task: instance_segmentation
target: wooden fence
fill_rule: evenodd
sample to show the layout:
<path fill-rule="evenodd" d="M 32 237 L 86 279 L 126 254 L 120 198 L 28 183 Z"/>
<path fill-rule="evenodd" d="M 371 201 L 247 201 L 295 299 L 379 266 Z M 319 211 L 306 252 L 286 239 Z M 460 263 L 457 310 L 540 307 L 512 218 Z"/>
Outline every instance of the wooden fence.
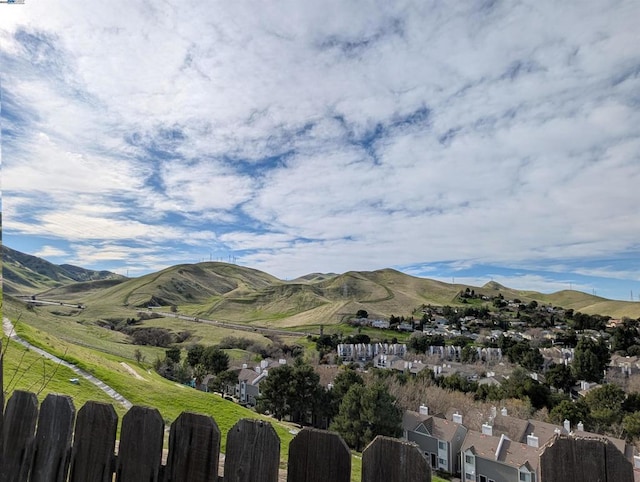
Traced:
<path fill-rule="evenodd" d="M 271 424 L 264 420 L 242 419 L 228 432 L 223 468 L 219 468 L 221 434 L 213 417 L 184 412 L 171 424 L 165 465 L 163 460 L 164 420 L 155 408 L 134 406 L 123 416 L 118 450 L 116 455 L 116 434 L 118 418 L 112 405 L 89 401 L 76 413 L 70 396 L 49 394 L 39 407 L 35 394 L 16 390 L 7 402 L 2 429 L 3 449 L 0 464 L 0 482 L 41 482 L 45 481 L 104 482 L 115 480 L 119 482 L 278 482 L 279 476 L 281 442 Z M 286 477 L 287 482 L 349 482 L 351 478 L 351 453 L 339 434 L 305 427 L 290 443 Z M 378 437 L 364 450 L 362 458 L 362 482 L 431 482 L 431 472 L 427 461 L 416 445 L 387 437 Z"/>

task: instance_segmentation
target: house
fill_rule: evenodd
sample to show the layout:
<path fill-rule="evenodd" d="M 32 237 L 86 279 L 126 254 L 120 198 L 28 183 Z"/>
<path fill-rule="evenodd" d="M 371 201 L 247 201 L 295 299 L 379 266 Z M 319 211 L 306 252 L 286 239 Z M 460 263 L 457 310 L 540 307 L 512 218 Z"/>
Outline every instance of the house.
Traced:
<path fill-rule="evenodd" d="M 374 320 L 371 322 L 371 326 L 375 328 L 384 329 L 389 329 L 390 325 L 390 321 L 380 320 Z"/>
<path fill-rule="evenodd" d="M 260 394 L 259 385 L 268 375 L 269 369 L 277 367 L 286 364 L 286 360 L 282 359 L 278 360 L 264 359 L 253 370 L 248 368 L 247 364 L 243 364 L 242 368 L 237 370 L 237 382 L 234 390 L 235 396 L 241 404 L 246 404 L 251 406 L 255 405 Z"/>
<path fill-rule="evenodd" d="M 505 439 L 506 452 L 493 460 L 486 460 L 486 454 L 476 457 L 475 462 L 480 461 L 480 467 L 484 472 L 478 472 L 476 467 L 477 480 L 501 482 L 518 481 L 542 482 L 536 478 L 538 460 L 545 446 L 557 435 L 569 435 L 590 438 L 607 438 L 633 465 L 635 461 L 635 451 L 632 445 L 627 444 L 624 440 L 585 431 L 582 422 L 572 429 L 569 421 L 565 420 L 562 426 L 535 420 L 525 420 L 509 416 L 503 408 L 500 414 L 493 414 L 489 423 L 482 424 L 482 439 L 472 434 L 470 440 L 465 440 L 464 451 L 474 444 L 480 447 L 484 447 L 485 453 L 489 446 L 498 448 L 499 443 L 498 439 Z M 510 470 L 496 464 L 512 461 Z M 462 457 L 470 456 L 468 460 L 473 461 L 470 453 L 463 452 Z M 513 457 L 509 460 L 509 450 L 513 453 Z M 463 473 L 463 481 L 466 475 Z M 519 469 L 516 474 L 515 468 Z"/>
<path fill-rule="evenodd" d="M 403 322 L 398 325 L 397 328 L 398 331 L 405 331 L 410 332 L 414 331 L 414 327 L 412 322 Z"/>
<path fill-rule="evenodd" d="M 373 366 L 377 368 L 388 369 L 392 368 L 393 364 L 399 362 L 404 362 L 401 357 L 394 355 L 390 355 L 382 354 L 380 355 L 376 355 L 373 359 Z"/>
<path fill-rule="evenodd" d="M 241 404 L 246 404 L 251 406 L 255 405 L 260 394 L 259 386 L 260 382 L 268 376 L 268 370 L 264 370 L 260 373 L 256 373 L 256 371 L 245 368 L 241 368 L 238 373 L 238 382 L 236 386 L 235 395 L 238 400 Z"/>
<path fill-rule="evenodd" d="M 584 431 L 582 422 L 572 429 L 569 420 L 560 425 L 534 420 L 527 420 L 509 416 L 506 409 L 498 410 L 494 406 L 489 415 L 472 411 L 465 414 L 465 418 L 479 423 L 485 418 L 480 431 L 467 429 L 462 423 L 462 416 L 453 407 L 448 410 L 446 420 L 437 416 L 430 416 L 427 406 L 421 406 L 419 412 L 407 411 L 403 417 L 404 438 L 417 444 L 426 456 L 434 469 L 441 470 L 460 475 L 463 481 L 486 482 L 545 482 L 540 479 L 540 456 L 557 436 L 574 436 L 582 438 L 607 439 L 633 465 L 636 482 L 640 482 L 640 457 L 636 455 L 634 447 L 623 440 Z"/>
<path fill-rule="evenodd" d="M 468 432 L 461 449 L 461 477 L 463 481 L 486 482 L 536 482 L 539 471 L 539 449 L 533 446 L 512 441 L 504 434 L 499 437 L 491 435 L 485 424 L 482 432 L 470 431 Z"/>
<path fill-rule="evenodd" d="M 403 417 L 403 429 L 405 438 L 417 444 L 430 462 L 432 468 L 452 473 L 459 473 L 460 469 L 459 462 L 459 452 L 468 430 L 462 423 L 462 418 L 452 421 L 428 415 L 428 408 L 422 405 L 419 412 L 407 411 Z"/>

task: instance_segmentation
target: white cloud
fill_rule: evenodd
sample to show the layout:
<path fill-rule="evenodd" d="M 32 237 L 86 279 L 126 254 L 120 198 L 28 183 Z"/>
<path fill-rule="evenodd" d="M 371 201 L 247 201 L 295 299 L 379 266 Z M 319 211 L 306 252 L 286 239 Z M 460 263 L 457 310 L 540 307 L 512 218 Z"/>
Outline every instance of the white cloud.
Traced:
<path fill-rule="evenodd" d="M 2 87 L 16 104 L 2 111 L 6 119 L 3 176 L 6 233 L 110 243 L 136 239 L 158 249 L 180 251 L 179 259 L 210 248 L 241 251 L 243 261 L 288 275 L 453 260 L 509 264 L 564 259 L 587 260 L 636 251 L 640 232 L 636 191 L 640 178 L 640 117 L 637 98 L 640 64 L 637 2 L 542 2 L 459 4 L 406 1 L 391 4 L 377 1 L 337 2 L 321 5 L 291 0 L 287 2 L 141 3 L 119 1 L 92 5 L 30 2 L 0 19 L 0 54 L 6 66 Z M 122 251 L 103 250 L 101 255 L 121 259 Z"/>
<path fill-rule="evenodd" d="M 68 252 L 62 249 L 53 246 L 45 245 L 39 250 L 33 253 L 34 256 L 43 257 L 41 258 L 59 257 L 68 256 Z"/>

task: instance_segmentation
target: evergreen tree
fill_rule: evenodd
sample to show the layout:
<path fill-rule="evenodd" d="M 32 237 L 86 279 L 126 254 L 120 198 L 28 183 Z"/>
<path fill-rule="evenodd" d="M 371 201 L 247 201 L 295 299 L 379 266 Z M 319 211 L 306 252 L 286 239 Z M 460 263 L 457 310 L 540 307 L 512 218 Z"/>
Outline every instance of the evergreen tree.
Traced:
<path fill-rule="evenodd" d="M 380 382 L 368 387 L 358 384 L 353 385 L 347 392 L 340 406 L 339 412 L 331 425 L 331 429 L 339 433 L 350 447 L 360 452 L 378 435 L 396 437 L 400 435 L 402 431 L 401 427 L 402 417 L 401 411 L 395 404 L 395 399 Z"/>
<path fill-rule="evenodd" d="M 318 400 L 324 400 L 323 390 L 319 383 L 319 376 L 311 366 L 298 359 L 294 366 L 288 365 L 283 365 L 270 370 L 267 377 L 260 385 L 261 394 L 257 404 L 257 409 L 262 412 L 268 411 L 279 420 L 289 415 L 293 421 L 305 424 L 309 424 L 309 415 L 314 419 L 317 412 L 322 411 L 318 404 Z"/>
<path fill-rule="evenodd" d="M 546 381 L 551 386 L 566 393 L 568 393 L 572 386 L 575 384 L 576 380 L 570 368 L 563 364 L 555 364 L 549 368 L 545 374 Z"/>
<path fill-rule="evenodd" d="M 257 409 L 261 412 L 269 412 L 278 420 L 282 420 L 284 416 L 290 414 L 291 407 L 290 403 L 292 398 L 295 394 L 290 392 L 293 378 L 293 368 L 289 365 L 282 365 L 270 370 L 266 379 L 261 382 L 260 387 L 260 397 L 257 403 Z"/>
<path fill-rule="evenodd" d="M 179 363 L 181 358 L 181 352 L 180 348 L 176 347 L 173 347 L 169 349 L 165 350 L 166 358 L 170 360 L 174 363 Z"/>
<path fill-rule="evenodd" d="M 573 364 L 572 365 L 576 378 L 592 382 L 601 382 L 604 377 L 604 373 L 610 362 L 610 354 L 605 342 L 601 339 L 597 342 L 587 337 L 582 337 L 575 348 Z"/>
<path fill-rule="evenodd" d="M 229 365 L 229 356 L 222 350 L 215 346 L 209 346 L 203 350 L 201 358 L 202 364 L 205 366 L 209 373 L 217 374 L 228 369 Z"/>
<path fill-rule="evenodd" d="M 607 384 L 587 392 L 585 398 L 585 402 L 588 406 L 590 411 L 590 418 L 597 432 L 601 432 L 615 424 L 622 422 L 623 413 L 622 409 L 626 394 L 620 387 L 612 384 Z"/>
<path fill-rule="evenodd" d="M 315 401 L 319 398 L 322 388 L 319 384 L 319 376 L 311 366 L 298 359 L 294 366 L 293 377 L 290 383 L 289 393 L 296 394 L 291 399 L 289 403 L 290 407 L 290 414 L 294 422 L 306 424 L 308 421 L 308 415 L 312 415 L 315 403 Z"/>
<path fill-rule="evenodd" d="M 202 358 L 204 351 L 204 345 L 197 344 L 190 347 L 187 352 L 187 358 L 186 358 L 188 365 L 194 367 L 202 362 Z"/>
<path fill-rule="evenodd" d="M 349 389 L 356 384 L 360 385 L 364 385 L 364 382 L 361 376 L 354 370 L 349 368 L 340 371 L 333 382 L 333 386 L 330 391 L 331 399 L 330 403 L 331 405 L 329 413 L 331 418 L 333 418 L 339 413 L 340 405 Z"/>

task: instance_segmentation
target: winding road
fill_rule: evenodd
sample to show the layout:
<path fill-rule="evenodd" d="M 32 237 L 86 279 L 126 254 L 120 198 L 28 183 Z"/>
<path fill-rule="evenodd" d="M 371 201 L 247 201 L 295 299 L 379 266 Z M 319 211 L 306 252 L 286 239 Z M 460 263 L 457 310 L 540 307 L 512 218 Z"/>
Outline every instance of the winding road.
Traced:
<path fill-rule="evenodd" d="M 132 403 L 122 395 L 102 381 L 92 375 L 88 372 L 46 351 L 32 345 L 18 336 L 12 323 L 8 318 L 3 317 L 3 331 L 6 336 L 13 341 L 22 345 L 30 350 L 35 352 L 54 362 L 64 366 L 70 369 L 78 375 L 92 383 L 98 387 L 110 397 L 123 405 L 127 409 L 132 408 Z"/>

